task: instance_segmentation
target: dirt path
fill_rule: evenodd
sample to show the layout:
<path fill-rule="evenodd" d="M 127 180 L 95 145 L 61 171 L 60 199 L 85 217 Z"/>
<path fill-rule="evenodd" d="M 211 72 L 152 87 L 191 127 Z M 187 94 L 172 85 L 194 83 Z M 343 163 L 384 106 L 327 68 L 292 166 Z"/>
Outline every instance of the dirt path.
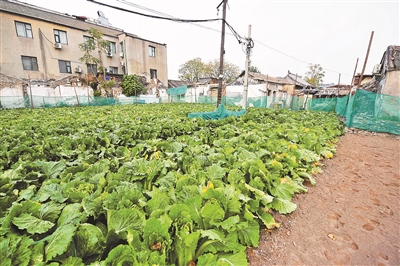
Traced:
<path fill-rule="evenodd" d="M 259 248 L 249 249 L 248 254 L 251 266 L 284 265 L 400 265 L 400 138 L 392 135 L 350 131 L 340 138 L 335 158 L 324 162 L 323 173 L 316 176 L 317 182 L 316 187 L 310 187 L 308 193 L 297 195 L 293 201 L 299 206 L 294 213 L 285 216 L 275 215 L 277 221 L 281 223 L 281 228 L 269 232 L 265 230 L 261 235 Z"/>

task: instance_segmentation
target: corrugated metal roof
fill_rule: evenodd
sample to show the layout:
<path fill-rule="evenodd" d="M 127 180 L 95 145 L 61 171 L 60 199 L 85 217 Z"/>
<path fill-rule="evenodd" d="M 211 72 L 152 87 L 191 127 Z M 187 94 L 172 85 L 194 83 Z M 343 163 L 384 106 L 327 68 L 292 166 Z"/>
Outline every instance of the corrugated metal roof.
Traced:
<path fill-rule="evenodd" d="M 104 35 L 112 36 L 115 37 L 123 33 L 123 30 L 99 24 L 86 21 L 79 20 L 69 15 L 60 13 L 42 8 L 32 5 L 13 0 L 1 0 L 0 10 L 4 12 L 12 13 L 17 15 L 24 16 L 31 18 L 45 21 L 74 28 L 79 29 L 86 31 L 92 27 L 101 28 Z"/>

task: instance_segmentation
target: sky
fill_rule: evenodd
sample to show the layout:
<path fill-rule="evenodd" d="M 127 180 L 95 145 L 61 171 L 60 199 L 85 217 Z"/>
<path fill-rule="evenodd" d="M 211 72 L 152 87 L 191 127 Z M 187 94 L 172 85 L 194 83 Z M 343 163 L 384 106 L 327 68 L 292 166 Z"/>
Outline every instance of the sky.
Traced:
<path fill-rule="evenodd" d="M 284 77 L 289 71 L 304 77 L 310 64 L 319 64 L 325 71 L 324 84 L 335 83 L 350 84 L 358 60 L 357 73 L 362 73 L 372 32 L 374 33 L 364 74 L 371 74 L 375 65 L 379 64 L 385 51 L 389 45 L 400 45 L 400 0 L 361 1 L 343 0 L 315 0 L 311 1 L 299 0 L 228 0 L 226 20 L 241 37 L 247 38 L 251 24 L 251 37 L 255 43 L 250 57 L 251 65 L 257 67 L 263 74 L 276 77 Z M 222 21 L 199 23 L 181 23 L 145 17 L 107 7 L 85 0 L 20 0 L 20 1 L 63 13 L 98 18 L 97 11 L 102 11 L 112 26 L 155 42 L 167 44 L 168 79 L 178 79 L 178 68 L 186 62 L 198 57 L 204 62 L 219 60 L 220 53 Z M 171 16 L 182 19 L 209 19 L 222 18 L 222 4 L 218 11 L 217 9 L 222 0 L 97 0 L 95 1 L 141 13 L 160 16 Z M 244 70 L 246 57 L 242 47 L 228 28 L 226 28 L 224 60 Z"/>

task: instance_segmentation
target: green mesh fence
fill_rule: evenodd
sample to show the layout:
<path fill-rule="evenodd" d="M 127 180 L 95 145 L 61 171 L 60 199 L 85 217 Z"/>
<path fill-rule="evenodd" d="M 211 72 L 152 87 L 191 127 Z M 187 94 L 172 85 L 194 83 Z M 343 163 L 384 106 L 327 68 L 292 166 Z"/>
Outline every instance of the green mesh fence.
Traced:
<path fill-rule="evenodd" d="M 362 90 L 357 90 L 354 96 L 353 95 L 349 101 L 346 116 L 346 125 L 350 127 L 368 130 L 378 132 L 387 132 L 400 135 L 400 105 L 399 98 L 390 95 L 378 94 Z"/>
<path fill-rule="evenodd" d="M 268 108 L 287 108 L 294 111 L 303 110 L 311 110 L 318 111 L 335 112 L 339 115 L 346 118 L 346 125 L 349 127 L 378 132 L 385 132 L 400 135 L 400 98 L 388 95 L 378 94 L 363 90 L 357 90 L 355 94 L 351 96 L 347 95 L 341 98 L 312 98 L 292 96 L 289 100 L 272 96 L 268 96 L 253 98 L 248 98 L 247 107 Z M 110 97 L 75 96 L 63 97 L 33 96 L 0 96 L 0 108 L 42 108 L 72 106 L 96 106 L 126 104 L 144 104 L 147 100 L 140 99 L 139 97 L 122 97 L 117 99 Z M 169 102 L 186 102 L 208 104 L 217 104 L 217 97 L 201 96 L 193 95 L 188 97 L 181 93 L 186 89 L 183 87 L 178 89 L 169 95 Z M 227 106 L 242 106 L 242 97 L 223 97 L 221 103 Z"/>

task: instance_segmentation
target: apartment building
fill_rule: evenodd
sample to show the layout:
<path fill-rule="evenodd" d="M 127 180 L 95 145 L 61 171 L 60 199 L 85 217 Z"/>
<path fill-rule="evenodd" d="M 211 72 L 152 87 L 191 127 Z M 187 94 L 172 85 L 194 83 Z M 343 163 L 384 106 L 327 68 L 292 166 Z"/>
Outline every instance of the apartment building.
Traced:
<path fill-rule="evenodd" d="M 103 31 L 103 39 L 109 41 L 109 47 L 108 52 L 99 54 L 95 52 L 96 57 L 100 57 L 109 74 L 135 74 L 146 77 L 147 81 L 156 80 L 166 86 L 168 82 L 167 63 L 167 45 L 144 39 L 109 25 L 108 21 L 102 12 L 98 12 L 99 18 L 95 19 L 79 16 L 64 14 L 14 0 L 0 0 L 0 34 L 1 40 L 0 53 L 0 73 L 17 78 L 26 78 L 42 80 L 58 79 L 73 75 L 97 74 L 97 67 L 83 64 L 79 59 L 83 54 L 78 45 L 90 37 L 88 31 L 91 27 Z"/>

